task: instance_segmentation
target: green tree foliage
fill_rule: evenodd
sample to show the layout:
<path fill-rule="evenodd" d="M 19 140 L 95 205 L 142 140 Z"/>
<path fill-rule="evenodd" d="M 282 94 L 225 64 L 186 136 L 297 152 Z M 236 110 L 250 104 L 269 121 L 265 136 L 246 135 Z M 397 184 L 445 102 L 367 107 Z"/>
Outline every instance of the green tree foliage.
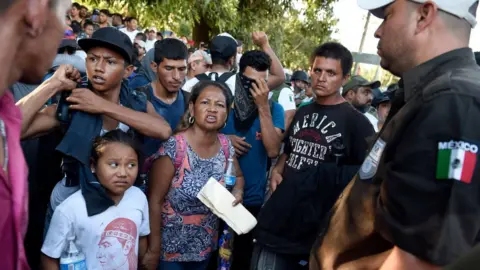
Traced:
<path fill-rule="evenodd" d="M 90 7 L 107 8 L 112 11 L 136 17 L 144 27 L 154 26 L 158 29 L 173 30 L 179 36 L 188 36 L 198 44 L 201 40 L 207 42 L 215 35 L 224 32 L 228 32 L 238 39 L 244 41 L 244 49 L 252 49 L 253 47 L 250 37 L 251 31 L 265 31 L 269 36 L 270 42 L 280 57 L 286 67 L 293 69 L 308 69 L 310 54 L 317 45 L 329 40 L 337 21 L 333 16 L 333 4 L 338 0 L 80 0 L 80 2 Z"/>

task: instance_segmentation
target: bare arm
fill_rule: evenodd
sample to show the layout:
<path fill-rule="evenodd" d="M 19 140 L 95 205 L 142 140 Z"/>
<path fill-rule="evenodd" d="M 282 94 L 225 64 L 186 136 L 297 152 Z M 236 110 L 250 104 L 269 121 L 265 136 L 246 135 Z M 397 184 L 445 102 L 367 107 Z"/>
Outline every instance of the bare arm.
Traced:
<path fill-rule="evenodd" d="M 277 87 L 282 84 L 285 80 L 285 75 L 282 64 L 277 56 L 271 47 L 269 43 L 267 35 L 263 32 L 254 32 L 252 35 L 253 42 L 258 46 L 271 58 L 272 62 L 270 69 L 270 73 L 268 81 L 268 85 L 269 89 L 273 89 Z"/>
<path fill-rule="evenodd" d="M 76 83 L 80 78 L 79 72 L 70 65 L 62 65 L 57 70 L 54 75 L 43 83 L 32 92 L 17 102 L 16 104 L 20 109 L 22 113 L 22 137 L 29 137 L 24 135 L 29 129 L 32 123 L 38 121 L 45 122 L 52 124 L 51 119 L 47 121 L 45 116 L 37 117 L 37 115 L 42 113 L 39 112 L 49 99 L 55 95 L 59 91 L 75 89 Z M 52 127 L 46 127 L 42 130 L 48 130 Z M 36 124 L 36 126 L 41 126 L 40 124 Z M 32 132 L 29 132 L 31 137 Z"/>
<path fill-rule="evenodd" d="M 132 110 L 99 97 L 90 90 L 81 88 L 82 89 L 74 89 L 71 94 L 66 100 L 74 105 L 70 105 L 70 109 L 78 110 L 94 114 L 100 114 L 114 119 L 125 124 L 146 136 L 163 140 L 167 140 L 171 133 L 171 129 L 168 123 L 156 113 L 151 103 L 147 102 L 147 113 Z"/>
<path fill-rule="evenodd" d="M 385 261 L 380 269 L 381 270 L 401 270 L 405 269 L 414 270 L 439 270 L 442 268 L 434 265 L 424 261 L 405 251 L 404 251 L 397 247 L 395 247 Z"/>
<path fill-rule="evenodd" d="M 148 247 L 148 237 L 146 236 L 142 236 L 144 237 L 140 237 L 139 242 L 138 261 L 141 262 L 142 262 L 145 255 L 147 251 Z"/>
<path fill-rule="evenodd" d="M 60 123 L 57 119 L 55 115 L 57 106 L 53 105 L 48 107 L 47 107 L 42 110 L 36 114 L 31 122 L 25 131 L 22 131 L 21 138 L 23 140 L 28 139 L 42 135 L 49 132 L 60 125 Z"/>
<path fill-rule="evenodd" d="M 276 165 L 272 170 L 272 172 L 270 180 L 270 192 L 272 193 L 276 191 L 277 186 L 281 184 L 283 180 L 283 173 L 285 164 L 288 158 L 287 154 L 283 153 L 279 158 Z"/>
<path fill-rule="evenodd" d="M 262 141 L 267 151 L 268 157 L 273 158 L 277 157 L 279 155 L 280 151 L 282 134 L 282 130 L 278 128 L 274 127 L 271 113 L 269 104 L 258 108 L 259 112 L 261 129 L 262 135 Z"/>
<path fill-rule="evenodd" d="M 285 111 L 285 127 L 286 129 L 284 135 L 288 134 L 288 130 L 295 115 L 296 111 L 297 110 L 287 110 L 289 111 Z"/>
<path fill-rule="evenodd" d="M 236 199 L 233 204 L 234 206 L 239 204 L 243 202 L 244 188 L 244 177 L 237 159 L 236 157 L 233 157 L 235 169 L 236 171 L 236 182 L 232 192 Z"/>
<path fill-rule="evenodd" d="M 150 266 L 158 262 L 159 257 L 161 253 L 161 215 L 162 209 L 165 199 L 170 187 L 170 184 L 175 174 L 175 170 L 172 162 L 168 156 L 163 156 L 154 162 L 152 169 L 149 176 L 148 200 L 149 204 L 150 228 L 151 233 L 148 237 L 148 246 L 146 258 L 143 262 L 143 265 Z"/>
<path fill-rule="evenodd" d="M 37 120 L 37 115 L 41 113 L 39 112 L 49 99 L 53 97 L 59 90 L 60 86 L 60 83 L 54 80 L 47 80 L 33 91 L 29 94 L 21 99 L 16 104 L 20 109 L 22 113 L 22 135 L 27 131 L 31 124 Z"/>
<path fill-rule="evenodd" d="M 281 143 L 282 135 L 282 131 L 274 126 L 268 98 L 269 89 L 265 80 L 260 79 L 256 79 L 252 86 L 251 92 L 254 100 L 258 108 L 261 128 L 262 137 L 262 141 L 267 151 L 268 157 L 273 158 L 277 157 L 279 155 Z"/>
<path fill-rule="evenodd" d="M 272 176 L 275 173 L 282 175 L 284 171 L 285 164 L 288 158 L 287 154 L 283 153 L 282 154 L 279 158 L 276 165 L 275 166 L 272 171 Z"/>
<path fill-rule="evenodd" d="M 59 259 L 50 258 L 44 254 L 41 254 L 41 259 L 42 269 L 45 270 L 59 270 Z"/>
<path fill-rule="evenodd" d="M 125 107 L 112 103 L 107 106 L 104 114 L 123 123 L 136 130 L 140 133 L 146 136 L 158 139 L 164 140 L 168 139 L 172 132 L 169 124 L 159 115 L 155 111 L 152 104 L 148 101 L 147 108 L 147 113 L 135 111 Z"/>

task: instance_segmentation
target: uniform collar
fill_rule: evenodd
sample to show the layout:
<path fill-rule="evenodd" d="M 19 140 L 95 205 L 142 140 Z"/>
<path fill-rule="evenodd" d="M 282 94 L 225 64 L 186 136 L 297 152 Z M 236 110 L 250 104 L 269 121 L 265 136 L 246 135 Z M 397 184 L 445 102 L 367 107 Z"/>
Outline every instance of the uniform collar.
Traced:
<path fill-rule="evenodd" d="M 475 63 L 473 51 L 469 48 L 461 48 L 446 53 L 436 57 L 405 72 L 400 83 L 403 87 L 405 91 L 405 102 L 410 99 L 418 88 L 421 88 L 427 81 L 427 76 L 433 72 L 437 72 L 451 69 L 460 65 L 464 65 L 467 63 Z"/>

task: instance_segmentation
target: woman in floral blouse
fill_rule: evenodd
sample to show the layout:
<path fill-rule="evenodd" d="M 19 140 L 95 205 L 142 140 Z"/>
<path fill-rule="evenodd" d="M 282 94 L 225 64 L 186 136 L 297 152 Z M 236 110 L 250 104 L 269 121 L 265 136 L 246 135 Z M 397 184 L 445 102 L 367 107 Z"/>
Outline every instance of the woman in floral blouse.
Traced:
<path fill-rule="evenodd" d="M 211 176 L 224 184 L 224 175 L 229 158 L 233 158 L 237 173 L 237 180 L 233 192 L 236 199 L 235 204 L 242 202 L 244 180 L 237 162 L 234 149 L 229 139 L 218 131 L 226 124 L 231 102 L 230 90 L 222 84 L 215 82 L 208 81 L 199 83 L 193 88 L 188 110 L 183 123 L 184 127 L 182 131 L 171 137 L 164 143 L 154 156 L 155 160 L 151 169 L 148 194 L 151 219 L 151 234 L 149 238 L 149 247 L 143 265 L 149 269 L 155 269 L 159 261 L 158 269 L 167 270 L 196 270 L 206 269 L 209 262 L 210 254 L 217 248 L 218 236 L 218 219 L 196 196 Z"/>

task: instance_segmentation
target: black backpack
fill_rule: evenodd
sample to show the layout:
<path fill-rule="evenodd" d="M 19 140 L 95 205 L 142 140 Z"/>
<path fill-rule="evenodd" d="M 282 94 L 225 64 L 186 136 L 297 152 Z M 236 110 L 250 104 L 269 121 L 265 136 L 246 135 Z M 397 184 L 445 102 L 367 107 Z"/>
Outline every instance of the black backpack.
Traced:
<path fill-rule="evenodd" d="M 226 72 L 219 76 L 217 72 L 212 72 L 207 75 L 206 73 L 200 74 L 194 77 L 196 78 L 200 81 L 215 81 L 224 84 L 228 89 L 232 90 L 226 83 L 232 76 L 236 76 L 235 92 L 239 91 L 240 88 L 242 88 L 241 81 L 238 74 L 233 72 Z M 232 101 L 234 99 L 230 97 Z M 229 92 L 230 94 L 233 92 Z"/>

